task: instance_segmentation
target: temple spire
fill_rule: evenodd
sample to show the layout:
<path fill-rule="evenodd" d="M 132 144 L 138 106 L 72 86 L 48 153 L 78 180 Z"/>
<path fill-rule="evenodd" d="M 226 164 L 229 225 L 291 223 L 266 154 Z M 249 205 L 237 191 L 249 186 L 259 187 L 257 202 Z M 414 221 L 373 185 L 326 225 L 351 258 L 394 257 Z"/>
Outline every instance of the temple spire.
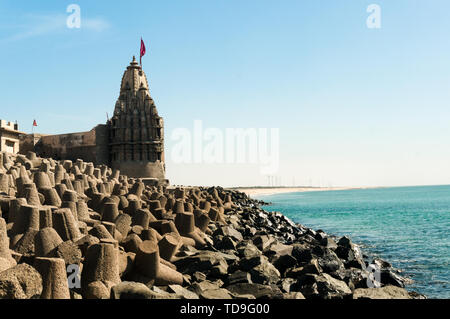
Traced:
<path fill-rule="evenodd" d="M 150 95 L 147 78 L 141 67 L 134 56 L 131 62 L 127 67 L 122 78 L 119 97 L 115 106 L 114 116 L 108 121 L 110 130 L 111 166 L 119 170 L 130 177 L 155 178 L 160 180 L 165 179 L 164 150 L 164 123 L 162 117 L 159 116 L 153 100 Z"/>

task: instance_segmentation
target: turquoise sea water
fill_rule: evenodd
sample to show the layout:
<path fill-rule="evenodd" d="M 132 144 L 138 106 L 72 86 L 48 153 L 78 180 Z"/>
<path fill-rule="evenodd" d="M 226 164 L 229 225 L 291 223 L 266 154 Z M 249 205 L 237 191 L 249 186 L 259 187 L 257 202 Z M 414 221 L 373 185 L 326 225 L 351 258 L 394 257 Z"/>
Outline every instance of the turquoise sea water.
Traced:
<path fill-rule="evenodd" d="M 395 267 L 401 269 L 403 273 L 415 281 L 413 285 L 406 286 L 408 290 L 414 290 L 424 294 L 429 298 L 450 298 L 450 186 L 426 186 L 422 187 L 405 187 L 317 192 L 289 193 L 257 197 L 273 203 L 263 208 L 270 211 L 279 211 L 296 222 L 315 229 L 321 229 L 328 233 L 339 236 L 349 235 L 355 243 L 359 243 L 365 251 L 389 261 Z"/>

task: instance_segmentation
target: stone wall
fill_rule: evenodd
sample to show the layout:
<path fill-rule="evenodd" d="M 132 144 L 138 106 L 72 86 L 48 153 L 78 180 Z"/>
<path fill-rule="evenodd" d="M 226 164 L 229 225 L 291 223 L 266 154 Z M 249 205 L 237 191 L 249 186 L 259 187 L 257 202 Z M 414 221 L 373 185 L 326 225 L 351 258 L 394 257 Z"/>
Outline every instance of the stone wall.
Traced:
<path fill-rule="evenodd" d="M 107 125 L 101 124 L 94 127 L 95 133 L 95 140 L 96 146 L 95 153 L 96 159 L 95 164 L 98 165 L 103 164 L 109 166 L 110 162 L 109 139 L 109 130 Z"/>
<path fill-rule="evenodd" d="M 20 137 L 20 145 L 19 154 L 21 154 L 26 155 L 29 151 L 34 152 L 35 150 L 35 145 L 38 143 L 42 136 L 46 136 L 45 135 L 39 134 L 21 134 Z"/>
<path fill-rule="evenodd" d="M 98 147 L 97 142 L 97 130 L 99 133 L 99 138 L 101 141 L 104 134 L 104 129 L 100 125 L 95 128 L 87 132 L 42 136 L 39 141 L 35 146 L 35 150 L 38 155 L 44 157 L 51 157 L 55 159 L 65 159 L 75 161 L 79 159 L 97 164 L 107 164 L 108 156 L 107 142 Z"/>
<path fill-rule="evenodd" d="M 75 133 L 55 135 L 40 135 L 36 134 L 24 135 L 21 138 L 20 146 L 22 154 L 27 154 L 28 150 L 36 152 L 38 156 L 45 157 L 51 157 L 56 160 L 73 160 L 82 159 L 87 162 L 92 162 L 96 165 L 104 164 L 120 170 L 121 174 L 137 178 L 154 178 L 161 180 L 165 180 L 165 164 L 161 161 L 151 162 L 144 160 L 127 160 L 111 161 L 109 143 L 109 129 L 108 125 L 101 124 L 90 130 L 92 131 Z"/>

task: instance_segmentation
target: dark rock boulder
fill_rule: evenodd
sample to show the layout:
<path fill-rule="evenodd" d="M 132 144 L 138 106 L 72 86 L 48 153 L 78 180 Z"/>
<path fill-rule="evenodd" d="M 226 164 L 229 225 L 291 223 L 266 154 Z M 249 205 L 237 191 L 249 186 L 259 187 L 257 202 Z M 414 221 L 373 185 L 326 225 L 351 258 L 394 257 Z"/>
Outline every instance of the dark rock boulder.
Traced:
<path fill-rule="evenodd" d="M 234 228 L 230 226 L 223 226 L 219 228 L 213 233 L 213 236 L 217 236 L 220 235 L 224 236 L 228 236 L 237 241 L 239 241 L 238 242 L 243 240 L 243 237 L 241 233 Z"/>
<path fill-rule="evenodd" d="M 259 250 L 263 251 L 271 245 L 275 240 L 276 239 L 271 236 L 267 235 L 258 235 L 253 238 L 253 243 Z"/>
<path fill-rule="evenodd" d="M 299 279 L 295 286 L 296 289 L 294 291 L 300 290 L 306 298 L 334 299 L 342 299 L 348 297 L 352 292 L 346 283 L 343 281 L 336 279 L 325 273 L 319 275 L 309 274 Z"/>
<path fill-rule="evenodd" d="M 413 299 L 406 290 L 402 288 L 393 286 L 386 286 L 381 288 L 368 288 L 364 289 L 362 288 L 354 290 L 352 297 L 354 299 Z"/>
<path fill-rule="evenodd" d="M 337 279 L 345 281 L 350 288 L 352 290 L 360 288 L 369 288 L 367 283 L 368 279 L 368 273 L 367 271 L 355 268 L 351 268 L 347 269 L 341 269 L 337 271 L 330 274 L 331 275 Z"/>
<path fill-rule="evenodd" d="M 342 268 L 344 268 L 344 264 L 343 263 L 339 258 L 332 250 L 325 248 L 323 253 L 321 257 L 318 258 L 318 262 L 323 272 L 330 273 L 334 272 Z"/>
<path fill-rule="evenodd" d="M 200 251 L 190 256 L 183 257 L 178 259 L 174 263 L 177 268 L 177 270 L 183 273 L 192 274 L 197 271 L 203 272 L 207 275 L 212 272 L 217 275 L 218 274 L 227 274 L 227 263 L 223 256 L 219 252 L 207 251 Z"/>
<path fill-rule="evenodd" d="M 254 284 L 246 283 L 237 283 L 226 287 L 228 291 L 235 295 L 253 295 L 257 299 L 282 299 L 283 295 L 281 291 L 275 286 L 265 285 L 253 283 Z"/>
<path fill-rule="evenodd" d="M 258 255 L 260 256 L 248 257 L 240 259 L 238 266 L 241 270 L 246 271 L 248 271 L 257 266 L 261 264 L 268 258 L 262 255 Z"/>
<path fill-rule="evenodd" d="M 260 255 L 260 256 L 241 259 L 239 263 L 239 268 L 244 271 L 248 271 L 250 274 L 253 282 L 262 284 L 269 283 L 274 283 L 278 281 L 280 277 L 279 271 L 268 261 L 267 257 Z"/>
<path fill-rule="evenodd" d="M 237 249 L 238 256 L 242 258 L 246 258 L 258 256 L 262 254 L 262 252 L 251 242 L 243 242 L 238 244 Z"/>
<path fill-rule="evenodd" d="M 303 263 L 308 262 L 313 258 L 312 251 L 311 247 L 309 245 L 299 244 L 294 244 L 293 246 L 292 255 L 299 263 Z"/>
<path fill-rule="evenodd" d="M 406 283 L 412 283 L 406 278 L 404 278 L 395 273 L 393 270 L 389 269 L 383 269 L 379 272 L 381 272 L 381 284 L 386 286 L 390 285 L 398 287 L 404 288 Z"/>
<path fill-rule="evenodd" d="M 128 282 L 124 281 L 112 287 L 111 292 L 111 299 L 153 299 L 155 298 L 154 294 L 147 286 L 142 283 L 134 282 Z"/>
<path fill-rule="evenodd" d="M 203 299 L 233 299 L 233 297 L 231 293 L 226 289 L 222 288 L 217 288 L 219 289 L 209 289 L 201 292 L 200 294 L 200 298 Z"/>
<path fill-rule="evenodd" d="M 274 283 L 278 282 L 280 278 L 280 274 L 278 270 L 268 261 L 264 260 L 261 264 L 251 269 L 249 272 L 254 283 L 267 284 Z"/>
<path fill-rule="evenodd" d="M 296 259 L 291 255 L 283 255 L 273 261 L 273 265 L 279 270 L 280 274 L 284 275 L 287 269 L 295 267 L 297 264 L 297 259 Z"/>
<path fill-rule="evenodd" d="M 168 290 L 180 296 L 182 296 L 183 299 L 199 299 L 199 296 L 195 293 L 194 292 L 183 287 L 179 285 L 169 285 L 168 288 Z"/>
<path fill-rule="evenodd" d="M 300 292 L 291 292 L 289 293 L 284 293 L 283 295 L 283 299 L 306 299 L 304 295 Z"/>
<path fill-rule="evenodd" d="M 292 253 L 293 247 L 290 245 L 286 245 L 279 242 L 276 242 L 269 246 L 264 252 L 264 256 L 265 255 L 270 258 L 275 258 L 286 255 L 291 255 Z"/>
<path fill-rule="evenodd" d="M 249 272 L 245 272 L 239 270 L 227 276 L 226 281 L 227 285 L 230 285 L 238 283 L 253 283 L 251 278 L 251 274 Z"/>
<path fill-rule="evenodd" d="M 207 290 L 216 290 L 222 287 L 222 282 L 218 281 L 213 282 L 208 280 L 204 280 L 206 281 L 199 282 L 195 282 L 195 283 L 191 285 L 191 289 L 197 294 L 199 295 L 203 292 Z"/>
<path fill-rule="evenodd" d="M 358 248 L 357 248 L 351 244 L 349 245 L 351 246 L 345 246 L 339 245 L 335 252 L 339 258 L 343 259 L 345 267 L 348 268 L 353 268 L 364 269 L 366 265 L 365 264 L 360 253 Z M 344 243 L 348 243 L 345 240 Z M 341 240 L 338 242 L 341 242 L 342 238 Z M 347 237 L 342 237 L 345 238 Z"/>
<path fill-rule="evenodd" d="M 291 292 L 291 287 L 296 281 L 295 279 L 291 278 L 283 278 L 281 281 L 280 286 L 281 290 L 287 293 Z"/>
<path fill-rule="evenodd" d="M 229 236 L 224 236 L 216 243 L 215 244 L 215 248 L 221 250 L 236 250 L 236 243 L 234 239 L 233 241 L 233 237 Z"/>
<path fill-rule="evenodd" d="M 392 267 L 392 265 L 388 262 L 380 258 L 374 258 L 371 264 L 375 265 L 380 269 L 388 269 Z"/>
<path fill-rule="evenodd" d="M 320 241 L 321 245 L 327 248 L 334 250 L 338 247 L 336 242 L 333 238 L 329 237 L 326 237 Z"/>
<path fill-rule="evenodd" d="M 353 242 L 352 244 L 351 240 L 348 236 L 344 236 L 340 238 L 338 242 L 338 245 L 346 248 L 352 248 Z"/>

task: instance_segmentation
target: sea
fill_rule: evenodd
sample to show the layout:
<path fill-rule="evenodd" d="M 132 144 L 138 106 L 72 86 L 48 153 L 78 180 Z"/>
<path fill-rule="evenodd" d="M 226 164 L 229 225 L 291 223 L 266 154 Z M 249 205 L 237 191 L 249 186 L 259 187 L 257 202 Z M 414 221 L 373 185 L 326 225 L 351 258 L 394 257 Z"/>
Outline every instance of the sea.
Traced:
<path fill-rule="evenodd" d="M 400 269 L 403 275 L 415 281 L 405 289 L 416 291 L 430 298 L 450 298 L 450 186 L 419 186 L 417 187 L 402 187 L 305 192 L 276 194 L 256 197 L 272 204 L 264 207 L 265 210 L 281 212 L 295 222 L 316 230 L 320 229 L 332 235 L 341 236 L 347 235 L 370 256 L 377 256 L 389 262 L 396 268 Z"/>

